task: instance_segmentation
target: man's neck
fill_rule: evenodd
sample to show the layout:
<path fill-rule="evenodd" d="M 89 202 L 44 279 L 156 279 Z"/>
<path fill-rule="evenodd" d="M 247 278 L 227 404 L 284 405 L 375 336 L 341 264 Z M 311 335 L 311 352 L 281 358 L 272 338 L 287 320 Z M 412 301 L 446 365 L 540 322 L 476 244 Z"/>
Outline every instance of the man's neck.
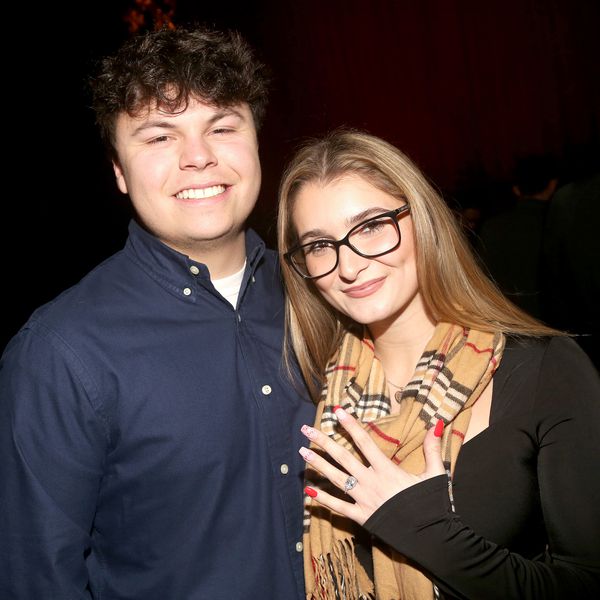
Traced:
<path fill-rule="evenodd" d="M 243 266 L 246 259 L 245 232 L 243 231 L 234 237 L 224 240 L 220 240 L 212 242 L 208 241 L 204 241 L 184 249 L 175 249 L 185 254 L 194 261 L 205 264 L 209 271 L 211 279 L 219 279 L 233 274 L 239 271 Z"/>

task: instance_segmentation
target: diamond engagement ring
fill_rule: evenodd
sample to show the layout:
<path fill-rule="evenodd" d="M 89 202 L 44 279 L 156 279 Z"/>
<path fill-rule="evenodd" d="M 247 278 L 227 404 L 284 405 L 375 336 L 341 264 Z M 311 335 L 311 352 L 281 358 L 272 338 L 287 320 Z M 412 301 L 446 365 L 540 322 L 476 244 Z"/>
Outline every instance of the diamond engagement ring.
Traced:
<path fill-rule="evenodd" d="M 357 485 L 358 481 L 354 476 L 348 476 L 344 484 L 344 491 L 347 493 L 351 490 Z"/>

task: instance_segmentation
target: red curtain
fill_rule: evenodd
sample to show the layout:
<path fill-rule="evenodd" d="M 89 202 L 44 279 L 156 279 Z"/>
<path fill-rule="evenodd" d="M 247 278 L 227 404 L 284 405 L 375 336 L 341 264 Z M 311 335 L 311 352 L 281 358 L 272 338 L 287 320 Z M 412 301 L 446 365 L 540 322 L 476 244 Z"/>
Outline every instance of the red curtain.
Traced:
<path fill-rule="evenodd" d="M 387 1 L 376 0 L 312 1 L 266 2 L 259 16 L 256 39 L 275 74 L 274 98 L 263 140 L 266 177 L 263 197 L 272 202 L 282 165 L 299 139 L 343 124 L 363 128 L 394 143 L 413 157 L 438 185 L 449 191 L 466 184 L 471 174 L 500 181 L 509 177 L 517 155 L 549 153 L 560 159 L 576 146 L 597 144 L 600 109 L 600 35 L 600 2 L 576 0 L 511 0 L 484 2 L 449 0 Z"/>

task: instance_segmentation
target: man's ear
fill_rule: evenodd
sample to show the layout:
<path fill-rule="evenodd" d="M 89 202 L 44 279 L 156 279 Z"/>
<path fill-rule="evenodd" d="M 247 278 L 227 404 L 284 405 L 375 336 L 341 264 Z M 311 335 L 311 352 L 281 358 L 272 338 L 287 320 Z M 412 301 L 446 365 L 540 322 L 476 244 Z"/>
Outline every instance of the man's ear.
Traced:
<path fill-rule="evenodd" d="M 125 194 L 128 194 L 128 190 L 127 186 L 122 167 L 120 165 L 116 160 L 113 160 L 112 163 L 117 185 L 120 191 Z"/>

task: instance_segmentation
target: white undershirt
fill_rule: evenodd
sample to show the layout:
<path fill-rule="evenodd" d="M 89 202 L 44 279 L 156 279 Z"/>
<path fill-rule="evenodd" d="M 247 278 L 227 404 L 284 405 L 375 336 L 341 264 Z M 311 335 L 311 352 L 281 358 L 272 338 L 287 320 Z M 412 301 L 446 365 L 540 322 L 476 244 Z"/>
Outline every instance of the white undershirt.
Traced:
<path fill-rule="evenodd" d="M 246 261 L 245 260 L 243 267 L 237 272 L 227 277 L 211 280 L 214 287 L 225 299 L 231 303 L 234 308 L 236 307 L 240 289 L 246 265 Z"/>

